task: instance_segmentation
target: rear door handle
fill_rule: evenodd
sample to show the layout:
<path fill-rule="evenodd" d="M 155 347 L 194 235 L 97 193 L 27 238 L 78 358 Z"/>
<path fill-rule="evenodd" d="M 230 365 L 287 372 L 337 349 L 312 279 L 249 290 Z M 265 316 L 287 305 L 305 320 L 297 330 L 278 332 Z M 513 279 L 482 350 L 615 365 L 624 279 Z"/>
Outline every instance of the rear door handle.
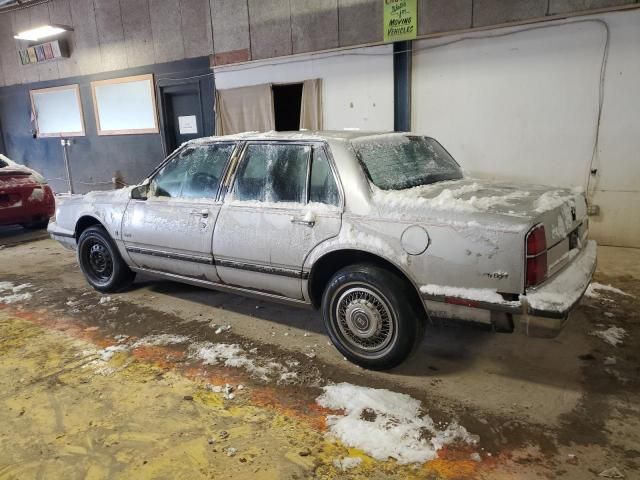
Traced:
<path fill-rule="evenodd" d="M 305 226 L 312 227 L 315 225 L 315 220 L 310 220 L 298 218 L 295 217 L 291 219 L 291 223 Z"/>
<path fill-rule="evenodd" d="M 205 218 L 207 218 L 209 215 L 209 211 L 207 210 L 199 210 L 201 211 L 196 210 L 192 210 L 190 213 L 191 215 L 198 216 Z"/>

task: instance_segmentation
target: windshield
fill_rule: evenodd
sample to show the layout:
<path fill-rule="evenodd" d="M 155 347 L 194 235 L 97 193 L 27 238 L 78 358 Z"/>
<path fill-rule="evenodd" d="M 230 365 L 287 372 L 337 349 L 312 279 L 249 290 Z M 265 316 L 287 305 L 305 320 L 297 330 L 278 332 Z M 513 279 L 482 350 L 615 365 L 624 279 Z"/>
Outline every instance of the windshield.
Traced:
<path fill-rule="evenodd" d="M 388 134 L 354 139 L 352 143 L 359 160 L 371 182 L 380 189 L 387 190 L 400 190 L 441 181 L 461 179 L 463 175 L 459 166 L 443 147 L 432 138 L 420 136 L 410 136 L 402 134 Z"/>

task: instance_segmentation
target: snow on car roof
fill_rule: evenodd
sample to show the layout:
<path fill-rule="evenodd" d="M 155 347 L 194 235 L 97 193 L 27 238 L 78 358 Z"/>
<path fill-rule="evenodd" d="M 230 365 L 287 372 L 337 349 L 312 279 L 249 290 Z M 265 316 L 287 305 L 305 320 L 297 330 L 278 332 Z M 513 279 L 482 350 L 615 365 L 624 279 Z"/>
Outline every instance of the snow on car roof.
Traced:
<path fill-rule="evenodd" d="M 354 130 L 328 130 L 326 131 L 298 131 L 280 132 L 276 131 L 260 132 L 246 132 L 230 135 L 205 137 L 188 141 L 186 144 L 193 145 L 207 143 L 215 141 L 234 140 L 316 140 L 334 139 L 335 140 L 349 140 L 370 138 L 374 139 L 382 137 L 394 136 L 403 136 L 408 133 L 394 132 L 378 132 Z"/>

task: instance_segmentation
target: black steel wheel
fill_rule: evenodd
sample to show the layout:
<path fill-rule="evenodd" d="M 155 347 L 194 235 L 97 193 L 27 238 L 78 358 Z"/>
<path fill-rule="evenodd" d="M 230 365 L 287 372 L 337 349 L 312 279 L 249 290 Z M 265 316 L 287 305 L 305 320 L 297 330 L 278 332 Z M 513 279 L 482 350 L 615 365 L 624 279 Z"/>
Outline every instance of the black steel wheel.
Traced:
<path fill-rule="evenodd" d="M 130 285 L 135 276 L 121 257 L 115 245 L 106 230 L 102 226 L 96 225 L 90 227 L 83 231 L 78 242 L 78 258 L 80 266 L 88 282 L 96 289 L 103 292 L 113 292 L 118 291 Z"/>
<path fill-rule="evenodd" d="M 339 351 L 352 362 L 364 367 L 379 370 L 392 368 L 407 358 L 419 338 L 421 323 L 409 289 L 414 288 L 394 272 L 374 265 L 360 264 L 346 267 L 335 274 L 330 281 L 323 294 L 322 309 L 324 323 L 331 340 Z"/>

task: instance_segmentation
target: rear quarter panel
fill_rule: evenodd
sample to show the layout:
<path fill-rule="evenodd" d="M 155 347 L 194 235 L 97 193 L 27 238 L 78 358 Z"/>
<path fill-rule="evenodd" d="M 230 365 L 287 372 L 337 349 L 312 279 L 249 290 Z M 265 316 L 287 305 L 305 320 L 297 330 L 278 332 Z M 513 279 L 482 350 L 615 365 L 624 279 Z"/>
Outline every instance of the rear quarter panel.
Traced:
<path fill-rule="evenodd" d="M 505 293 L 521 294 L 523 289 L 523 264 L 524 232 L 523 227 L 504 227 L 498 230 L 489 226 L 462 222 L 406 221 L 370 216 L 357 216 L 345 214 L 340 235 L 317 246 L 308 257 L 305 263 L 305 270 L 309 271 L 318 259 L 330 252 L 343 249 L 354 249 L 374 254 L 392 263 L 402 271 L 417 288 L 424 285 L 434 285 L 467 288 L 489 288 Z M 429 241 L 426 250 L 418 255 L 409 255 L 402 246 L 402 233 L 414 224 L 422 227 L 428 233 Z"/>

